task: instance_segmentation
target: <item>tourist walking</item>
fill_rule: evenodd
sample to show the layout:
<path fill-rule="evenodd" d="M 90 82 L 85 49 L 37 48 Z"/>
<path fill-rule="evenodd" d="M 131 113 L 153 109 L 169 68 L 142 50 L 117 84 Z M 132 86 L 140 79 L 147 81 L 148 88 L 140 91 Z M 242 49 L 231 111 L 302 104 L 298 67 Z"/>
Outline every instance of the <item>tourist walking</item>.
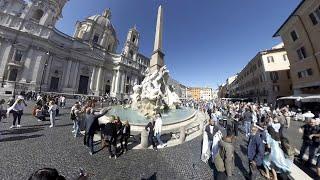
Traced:
<path fill-rule="evenodd" d="M 127 148 L 128 142 L 129 137 L 130 139 L 130 132 L 131 134 L 130 130 L 131 131 L 129 122 L 127 121 L 129 120 L 126 120 L 123 126 L 122 131 L 122 136 L 120 141 L 121 143 L 121 148 L 123 153 L 126 153 L 128 150 L 128 146 Z M 124 147 L 123 145 L 124 143 Z"/>
<path fill-rule="evenodd" d="M 49 104 L 49 110 L 48 110 L 50 117 L 50 121 L 51 125 L 48 127 L 51 128 L 55 126 L 55 121 L 57 109 L 57 106 L 55 102 L 54 101 L 50 101 Z"/>
<path fill-rule="evenodd" d="M 233 137 L 232 133 L 234 133 L 229 129 L 227 129 L 227 136 L 225 137 L 220 141 L 219 140 L 220 151 L 219 155 L 220 155 L 224 163 L 226 175 L 229 177 L 231 177 L 233 173 L 233 170 L 235 166 L 234 161 L 234 150 L 233 141 Z"/>
<path fill-rule="evenodd" d="M 258 132 L 258 128 L 255 126 L 254 125 L 251 129 L 250 138 L 249 136 L 248 151 L 249 169 L 249 173 L 250 179 L 255 180 L 259 175 L 259 170 L 263 169 L 263 165 L 262 167 L 264 155 L 264 151 L 265 145 L 264 147 L 263 141 L 259 133 Z"/>
<path fill-rule="evenodd" d="M 155 141 L 156 137 L 155 136 L 155 130 L 154 132 L 155 123 L 154 119 L 151 119 L 151 120 L 147 125 L 145 128 L 145 130 L 149 132 L 148 135 L 148 140 L 149 144 L 152 144 L 153 150 L 156 150 L 157 152 L 157 147 Z"/>
<path fill-rule="evenodd" d="M 156 116 L 155 125 L 154 130 L 155 128 L 155 132 L 154 132 L 158 142 L 159 143 L 158 148 L 162 148 L 166 146 L 161 139 L 162 124 L 162 120 L 161 115 L 159 112 Z"/>
<path fill-rule="evenodd" d="M 249 106 L 245 108 L 245 112 L 243 114 L 244 123 L 245 129 L 245 133 L 246 137 L 249 137 L 250 136 L 250 132 L 252 119 L 252 114 L 250 106 Z"/>
<path fill-rule="evenodd" d="M 103 109 L 99 115 L 94 115 L 94 112 L 92 108 L 88 108 L 86 109 L 85 120 L 85 129 L 84 144 L 90 148 L 90 154 L 91 156 L 94 152 L 94 135 L 97 130 L 99 130 L 99 123 L 98 119 L 106 114 L 110 109 L 111 108 L 107 108 Z"/>
<path fill-rule="evenodd" d="M 208 147 L 211 153 L 213 141 L 214 135 L 219 131 L 219 127 L 218 129 L 217 125 L 214 124 L 213 119 L 212 121 L 210 118 L 209 123 L 205 128 L 205 131 L 207 135 L 208 139 Z"/>
<path fill-rule="evenodd" d="M 303 135 L 302 139 L 303 139 L 302 145 L 300 151 L 299 158 L 302 162 L 303 160 L 303 156 L 308 148 L 310 148 L 309 149 L 308 165 L 311 165 L 315 154 L 316 149 L 319 147 L 320 142 L 320 138 L 315 135 L 320 134 L 320 130 L 319 125 L 316 125 L 316 121 L 315 119 L 312 119 L 307 122 L 308 123 L 300 127 L 299 132 L 304 134 Z"/>
<path fill-rule="evenodd" d="M 74 123 L 73 128 L 74 126 L 74 132 L 73 130 L 74 136 L 74 137 L 78 137 L 80 134 L 80 122 L 82 117 L 81 112 L 81 108 L 79 104 L 76 104 L 74 109 L 70 110 L 72 111 L 71 114 L 73 114 L 74 118 L 73 123 Z"/>
<path fill-rule="evenodd" d="M 16 100 L 12 106 L 7 109 L 7 114 L 8 116 L 11 111 L 13 115 L 13 123 L 11 127 L 9 128 L 11 129 L 16 127 L 20 128 L 21 127 L 20 122 L 21 124 L 21 118 L 23 114 L 23 111 L 26 105 L 25 101 L 24 103 L 24 98 L 22 96 L 18 96 L 17 100 Z M 16 121 L 18 121 L 17 123 L 17 127 L 16 125 Z"/>

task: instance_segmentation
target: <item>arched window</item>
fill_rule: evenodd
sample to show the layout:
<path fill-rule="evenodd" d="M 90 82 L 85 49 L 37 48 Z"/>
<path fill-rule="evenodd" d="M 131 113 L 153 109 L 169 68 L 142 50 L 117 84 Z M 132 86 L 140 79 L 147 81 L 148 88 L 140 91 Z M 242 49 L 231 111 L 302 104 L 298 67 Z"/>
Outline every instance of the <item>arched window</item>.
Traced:
<path fill-rule="evenodd" d="M 133 54 L 134 55 L 132 50 L 130 50 L 129 55 L 130 58 L 133 58 Z"/>
<path fill-rule="evenodd" d="M 136 39 L 136 36 L 134 35 L 133 34 L 132 41 L 133 42 L 135 43 Z"/>
<path fill-rule="evenodd" d="M 39 22 L 43 16 L 44 12 L 40 9 L 37 9 L 34 13 L 32 17 L 32 19 L 38 21 Z"/>

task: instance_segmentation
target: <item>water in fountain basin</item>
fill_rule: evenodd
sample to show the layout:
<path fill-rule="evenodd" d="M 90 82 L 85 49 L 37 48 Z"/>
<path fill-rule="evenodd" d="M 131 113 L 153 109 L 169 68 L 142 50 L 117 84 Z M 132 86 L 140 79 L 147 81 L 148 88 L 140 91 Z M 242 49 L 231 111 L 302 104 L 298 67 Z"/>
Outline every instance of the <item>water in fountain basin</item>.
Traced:
<path fill-rule="evenodd" d="M 149 121 L 149 120 L 141 115 L 136 111 L 130 108 L 124 108 L 121 106 L 113 106 L 111 110 L 109 111 L 107 115 L 112 115 L 119 116 L 122 122 L 123 121 L 127 120 L 131 123 L 129 124 L 140 125 L 146 125 Z M 194 109 L 184 108 L 184 107 L 180 109 L 170 110 L 168 113 L 162 114 L 162 118 L 163 122 L 164 125 L 168 124 L 177 123 L 182 121 L 191 116 L 195 111 Z"/>

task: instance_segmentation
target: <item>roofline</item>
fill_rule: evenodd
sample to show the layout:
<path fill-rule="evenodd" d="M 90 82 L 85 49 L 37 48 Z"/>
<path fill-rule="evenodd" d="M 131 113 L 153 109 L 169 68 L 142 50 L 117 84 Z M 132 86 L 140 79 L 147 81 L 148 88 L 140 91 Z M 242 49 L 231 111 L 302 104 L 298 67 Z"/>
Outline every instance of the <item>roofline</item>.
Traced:
<path fill-rule="evenodd" d="M 285 25 L 290 19 L 298 10 L 306 0 L 302 0 L 300 3 L 294 10 L 290 15 L 280 27 L 273 36 L 274 38 L 279 36 L 278 32 L 279 34 L 279 32 Z"/>

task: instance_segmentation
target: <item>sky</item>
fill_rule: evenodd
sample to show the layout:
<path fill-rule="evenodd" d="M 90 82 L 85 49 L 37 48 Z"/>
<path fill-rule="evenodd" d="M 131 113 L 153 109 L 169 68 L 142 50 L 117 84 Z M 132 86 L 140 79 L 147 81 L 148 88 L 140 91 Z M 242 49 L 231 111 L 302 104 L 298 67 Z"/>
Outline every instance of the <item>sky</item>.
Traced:
<path fill-rule="evenodd" d="M 273 46 L 281 42 L 281 38 L 272 38 L 273 35 L 299 3 L 302 0 L 70 0 L 66 5 L 62 12 L 63 18 L 58 21 L 57 25 L 57 29 L 69 35 L 73 36 L 76 21 L 82 21 L 91 15 L 100 14 L 106 9 L 110 8 L 112 12 L 112 17 L 111 21 L 116 30 L 119 43 L 117 52 L 121 52 L 129 29 L 136 25 L 140 35 L 139 51 L 147 57 L 151 56 L 153 49 L 157 10 L 160 3 L 163 7 L 164 15 L 163 50 L 165 54 L 165 62 L 170 72 L 170 76 L 186 86 L 196 86 L 217 88 L 218 84 L 224 83 L 227 78 L 237 73 L 261 50 L 269 49 Z"/>

